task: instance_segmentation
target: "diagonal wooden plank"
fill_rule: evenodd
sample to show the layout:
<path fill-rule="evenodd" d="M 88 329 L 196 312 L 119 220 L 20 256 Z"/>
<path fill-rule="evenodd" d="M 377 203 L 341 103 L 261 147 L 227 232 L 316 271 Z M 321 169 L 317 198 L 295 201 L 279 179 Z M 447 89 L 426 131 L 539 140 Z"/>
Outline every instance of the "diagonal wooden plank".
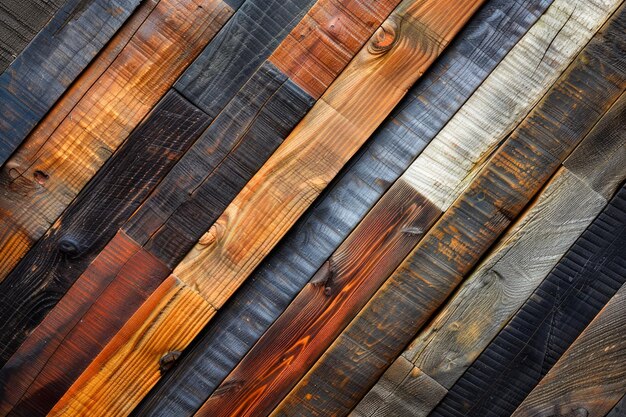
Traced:
<path fill-rule="evenodd" d="M 394 113 L 339 175 L 337 179 L 280 243 L 276 248 L 243 285 L 209 325 L 206 334 L 158 384 L 143 405 L 138 408 L 137 415 L 168 415 L 194 412 L 284 309 L 302 287 L 380 197 L 481 82 L 545 9 L 550 2 L 537 3 L 530 1 L 519 5 L 504 1 L 488 3 L 477 13 L 435 64 L 409 93 Z"/>
<path fill-rule="evenodd" d="M 164 0 L 159 3 L 116 58 L 49 137 L 31 135 L 5 165 L 0 177 L 0 251 L 0 278 L 4 278 L 26 252 L 49 228 L 82 188 L 165 93 L 175 80 L 202 49 L 233 12 L 230 7 L 218 0 L 204 0 L 200 3 L 190 0 Z M 170 59 L 175 56 L 181 59 Z"/>
<path fill-rule="evenodd" d="M 605 111 L 623 91 L 626 80 L 620 70 L 594 56 L 592 47 L 579 56 L 549 93 L 495 154 L 469 188 L 450 208 L 365 307 L 275 411 L 272 415 L 315 414 L 333 413 L 340 415 L 349 412 L 414 336 L 418 329 L 454 288 L 514 218 L 601 116 L 597 111 Z M 602 43 L 605 32 L 614 37 L 616 26 L 609 25 L 597 36 L 596 43 Z M 602 13 L 596 24 L 600 25 L 620 3 L 616 2 Z M 557 106 L 566 99 L 576 101 L 577 106 Z M 586 86 L 569 95 L 571 84 Z M 591 16 L 585 12 L 580 18 L 587 19 Z M 581 93 L 587 98 L 580 101 Z"/>
<path fill-rule="evenodd" d="M 114 35 L 139 4 L 139 0 L 108 0 L 104 1 L 86 0 L 68 0 L 60 9 L 0 77 L 0 165 L 4 162 L 71 84 Z M 19 2 L 7 1 L 6 5 L 12 5 Z M 28 2 L 30 6 L 39 2 Z M 17 10 L 28 10 L 29 6 Z M 9 40 L 16 37 L 0 38 Z M 0 63 L 0 72 L 4 69 Z M 0 16 L 0 22 L 5 21 Z"/>
<path fill-rule="evenodd" d="M 467 278 L 454 297 L 402 355 L 403 360 L 409 360 L 414 366 L 449 390 L 473 363 L 490 341 L 523 304 L 576 239 L 600 212 L 613 192 L 626 177 L 626 171 L 615 177 L 607 169 L 620 162 L 621 155 L 620 148 L 626 145 L 626 135 L 613 136 L 613 140 L 605 141 L 624 114 L 624 97 L 600 120 L 599 124 L 566 161 L 565 165 L 589 155 L 588 149 L 596 149 L 598 163 L 561 168 L 540 194 L 537 200 L 511 228 L 472 275 Z M 496 378 L 484 378 L 483 384 L 489 385 L 490 407 L 493 411 L 494 404 L 509 401 L 502 391 L 504 383 L 495 384 Z M 467 411 L 479 396 L 475 389 L 470 389 L 471 397 L 454 403 L 449 409 L 455 416 Z M 383 410 L 377 410 L 370 399 L 358 408 L 363 415 L 383 415 Z M 418 400 L 406 403 L 405 416 L 414 407 L 425 408 Z M 380 407 L 386 410 L 393 406 L 395 400 L 391 395 Z M 592 186 L 602 182 L 608 193 L 599 194 Z M 489 415 L 486 409 L 474 415 Z M 598 143 L 606 141 L 605 146 L 598 148 Z M 504 410 L 498 409 L 497 413 L 508 414 Z"/>
<path fill-rule="evenodd" d="M 545 415 L 575 415 L 604 416 L 620 400 L 626 388 L 626 313 L 626 284 L 621 288 L 570 347 L 550 371 L 513 414 L 514 417 Z"/>

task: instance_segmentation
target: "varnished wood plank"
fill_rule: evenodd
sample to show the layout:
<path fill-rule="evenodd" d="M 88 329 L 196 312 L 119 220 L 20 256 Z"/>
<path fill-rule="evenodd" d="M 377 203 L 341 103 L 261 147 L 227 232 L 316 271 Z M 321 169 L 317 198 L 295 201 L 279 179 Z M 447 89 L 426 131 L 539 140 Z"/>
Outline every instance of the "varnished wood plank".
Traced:
<path fill-rule="evenodd" d="M 0 76 L 0 164 L 4 163 L 11 154 L 67 88 L 111 38 L 139 4 L 139 0 L 108 0 L 104 1 L 86 0 L 68 0 L 9 67 Z M 17 7 L 16 10 L 23 11 L 37 6 L 41 2 L 27 2 L 28 7 Z M 11 7 L 19 3 L 10 0 L 3 5 Z M 18 37 L 5 38 L 0 35 L 0 39 L 17 39 Z M 0 57 L 4 54 L 0 45 Z M 4 69 L 0 63 L 0 72 Z M 0 23 L 5 21 L 0 16 Z M 52 3 L 62 4 L 58 1 Z"/>
<path fill-rule="evenodd" d="M 626 79 L 619 69 L 591 53 L 594 48 L 590 47 L 581 54 L 527 118 L 506 141 L 459 199 L 455 202 L 359 314 L 274 412 L 275 416 L 293 415 L 296 411 L 315 414 L 331 412 L 341 415 L 350 411 L 412 338 L 419 328 L 448 295 L 528 202 L 564 159 L 600 118 L 599 110 L 606 110 L 624 90 Z M 595 43 L 602 43 L 604 37 L 616 36 L 617 25 L 609 25 L 597 36 Z M 607 18 L 616 4 L 603 14 Z M 569 93 L 573 84 L 577 87 L 574 94 Z M 567 100 L 579 103 L 573 107 Z"/>
<path fill-rule="evenodd" d="M 188 343 L 188 335 L 197 333 L 216 311 L 199 294 L 171 275 L 146 301 L 63 396 L 48 415 L 52 416 L 69 415 L 126 415 L 130 413 L 138 401 L 159 377 L 165 363 L 163 359 L 168 354 L 182 351 Z M 134 381 L 132 390 L 118 389 L 129 384 L 128 380 L 136 377 L 136 369 L 141 369 L 143 379 L 139 385 Z"/>
<path fill-rule="evenodd" d="M 615 295 L 570 347 L 547 375 L 512 415 L 516 417 L 560 414 L 601 416 L 609 412 L 621 398 L 626 388 L 626 313 L 626 284 Z"/>
<path fill-rule="evenodd" d="M 190 0 L 162 0 L 136 32 L 114 61 L 49 137 L 30 136 L 5 165 L 0 175 L 0 214 L 0 277 L 4 277 L 26 252 L 47 230 L 88 181 L 163 95 L 179 75 L 201 50 L 232 13 L 232 9 L 218 0 L 204 0 L 200 3 Z"/>
<path fill-rule="evenodd" d="M 508 1 L 488 2 L 463 30 L 432 69 L 424 76 L 400 105 L 393 118 L 389 119 L 330 186 L 328 192 L 320 196 L 321 202 L 312 207 L 254 273 L 209 325 L 205 336 L 157 386 L 136 414 L 141 415 L 168 415 L 194 412 L 211 392 L 284 309 L 289 302 L 382 194 L 445 123 L 504 55 L 549 4 L 549 2 L 528 2 L 512 7 Z"/>
<path fill-rule="evenodd" d="M 40 0 L 29 2 L 21 2 L 17 0 L 6 0 L 0 6 L 0 73 L 6 69 L 35 36 L 53 16 L 58 9 L 61 8 L 66 1 L 62 0 L 54 0 L 50 1 Z"/>
<path fill-rule="evenodd" d="M 76 284 L 72 287 L 58 305 L 35 330 L 0 372 L 1 410 L 5 413 L 11 410 L 10 416 L 45 415 L 106 344 L 114 330 L 119 330 L 129 318 L 158 286 L 169 272 L 167 267 L 122 233 L 118 233 Z M 97 297 L 97 301 L 92 303 L 84 302 Z"/>

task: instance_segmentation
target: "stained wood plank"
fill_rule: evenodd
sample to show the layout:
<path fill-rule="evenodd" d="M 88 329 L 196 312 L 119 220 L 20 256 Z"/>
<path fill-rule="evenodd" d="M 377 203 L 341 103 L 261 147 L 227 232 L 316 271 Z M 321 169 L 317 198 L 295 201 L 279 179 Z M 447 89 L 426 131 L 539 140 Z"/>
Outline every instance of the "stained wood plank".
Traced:
<path fill-rule="evenodd" d="M 6 69 L 35 36 L 53 16 L 58 9 L 62 7 L 65 2 L 64 0 L 54 0 L 50 1 L 40 0 L 25 3 L 15 0 L 7 0 L 1 4 L 0 11 L 0 73 Z"/>
<path fill-rule="evenodd" d="M 514 413 L 513 416 L 526 416 L 547 415 L 551 413 L 578 415 L 602 416 L 610 411 L 620 399 L 626 389 L 626 317 L 624 313 L 626 306 L 626 286 L 623 286 L 615 295 L 572 345 L 546 376 Z"/>
<path fill-rule="evenodd" d="M 94 261 L 78 282 L 68 292 L 58 305 L 33 332 L 20 349 L 0 371 L 0 410 L 13 416 L 45 415 L 60 398 L 108 341 L 112 332 L 121 328 L 129 317 L 134 313 L 163 280 L 163 275 L 168 275 L 168 268 L 120 231 Z M 97 301 L 93 306 L 83 300 L 96 297 Z"/>
<path fill-rule="evenodd" d="M 4 278 L 36 240 L 42 236 L 88 181 L 163 95 L 175 80 L 234 11 L 218 0 L 204 0 L 200 3 L 190 0 L 161 0 L 114 61 L 49 137 L 44 138 L 31 135 L 5 165 L 0 175 L 0 213 L 0 277 Z"/>
<path fill-rule="evenodd" d="M 187 334 L 196 334 L 216 311 L 195 291 L 182 283 L 171 275 L 148 299 L 124 326 L 65 394 L 48 415 L 52 416 L 69 415 L 128 415 L 137 403 L 158 379 L 164 364 L 163 359 L 169 353 L 182 351 L 188 343 Z M 119 385 L 127 385 L 136 375 L 136 368 L 143 369 L 141 384 L 131 383 L 133 390 L 118 390 Z"/>
<path fill-rule="evenodd" d="M 456 201 L 359 314 L 274 412 L 274 416 L 293 415 L 296 411 L 302 415 L 331 412 L 341 415 L 350 411 L 400 353 L 427 319 L 510 223 L 571 151 L 600 118 L 599 110 L 606 110 L 623 91 L 626 79 L 619 69 L 606 63 L 602 57 L 594 56 L 592 44 L 570 67 L 528 117 L 497 152 L 464 194 Z M 594 44 L 615 36 L 618 25 L 609 25 L 596 38 Z M 575 107 L 566 101 L 578 103 Z M 605 18 L 612 10 L 606 10 Z"/>
<path fill-rule="evenodd" d="M 7 69 L 0 76 L 0 164 L 4 163 L 12 153 L 70 85 L 122 25 L 139 4 L 139 0 L 108 0 L 104 1 L 84 0 L 69 0 L 61 8 Z M 16 7 L 15 11 L 22 12 L 41 6 L 43 2 L 26 2 L 27 6 Z M 7 8 L 24 3 L 8 0 L 2 4 Z M 4 40 L 18 40 L 18 36 L 0 37 Z M 49 6 L 63 3 L 54 0 Z M 0 56 L 3 56 L 2 44 L 0 40 Z M 0 71 L 5 70 L 0 62 Z M 0 6 L 0 13 L 6 9 Z M 44 17 L 40 10 L 38 17 Z M 6 22 L 1 16 L 0 22 Z"/>
<path fill-rule="evenodd" d="M 610 145 L 597 151 L 604 156 L 598 165 L 573 165 L 573 172 L 566 168 L 560 169 L 535 202 L 506 234 L 489 256 L 464 283 L 454 297 L 403 354 L 403 360 L 409 360 L 420 370 L 446 388 L 451 388 L 468 367 L 480 369 L 480 379 L 470 379 L 476 386 L 461 381 L 469 380 L 470 370 L 460 380 L 464 395 L 453 395 L 454 388 L 438 409 L 434 415 L 464 415 L 479 401 L 480 395 L 488 395 L 489 401 L 480 409 L 472 410 L 472 415 L 482 416 L 511 414 L 516 405 L 505 394 L 503 386 L 518 378 L 508 375 L 512 379 L 496 382 L 497 376 L 486 377 L 484 367 L 474 362 L 488 344 L 522 305 L 567 250 L 607 203 L 606 199 L 591 188 L 589 184 L 604 183 L 611 194 L 626 177 L 626 173 L 622 170 L 620 179 L 604 167 L 619 163 L 626 138 L 617 125 L 624 116 L 624 97 L 603 118 L 599 124 L 566 161 L 580 161 L 592 144 L 597 145 L 600 140 Z M 365 406 L 369 412 L 379 407 L 389 409 L 397 399 L 393 396 L 389 396 L 376 407 L 371 400 L 363 400 L 356 409 L 364 411 Z M 416 400 L 412 403 L 418 416 L 424 414 L 425 405 Z M 545 361 L 520 362 L 521 367 L 545 366 Z M 508 363 L 499 355 L 495 363 L 508 368 Z M 496 404 L 507 404 L 510 408 L 500 407 Z M 479 392 L 478 386 L 486 386 Z M 395 387 L 401 393 L 402 387 Z"/>
<path fill-rule="evenodd" d="M 205 335 L 192 350 L 182 357 L 176 367 L 162 379 L 144 403 L 136 411 L 137 415 L 175 415 L 194 412 L 284 309 L 302 287 L 373 205 L 473 91 L 544 10 L 550 2 L 526 2 L 512 5 L 507 1 L 493 1 L 486 4 L 462 31 L 434 66 L 409 93 L 392 116 L 357 155 L 312 208 L 303 217 L 211 322 Z M 360 193 L 353 193 L 356 186 Z"/>

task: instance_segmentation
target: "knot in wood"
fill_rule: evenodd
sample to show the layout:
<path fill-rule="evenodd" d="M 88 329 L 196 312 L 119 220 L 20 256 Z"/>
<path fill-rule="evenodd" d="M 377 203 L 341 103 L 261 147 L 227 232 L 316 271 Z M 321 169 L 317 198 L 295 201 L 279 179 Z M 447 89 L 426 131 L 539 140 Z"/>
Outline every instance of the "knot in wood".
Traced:
<path fill-rule="evenodd" d="M 73 238 L 69 237 L 65 237 L 60 240 L 58 245 L 59 251 L 65 255 L 70 256 L 76 256 L 79 252 L 79 245 L 77 241 Z"/>
<path fill-rule="evenodd" d="M 35 181 L 41 185 L 44 185 L 47 181 L 49 179 L 49 175 L 44 172 L 40 170 L 36 170 L 33 174 Z"/>
<path fill-rule="evenodd" d="M 397 39 L 398 29 L 398 25 L 395 19 L 391 18 L 385 21 L 378 29 L 373 36 L 368 45 L 368 51 L 372 54 L 376 55 L 385 53 L 393 47 Z"/>
<path fill-rule="evenodd" d="M 199 239 L 198 243 L 202 246 L 208 246 L 213 244 L 217 241 L 220 236 L 220 227 L 216 224 L 215 224 Z"/>
<path fill-rule="evenodd" d="M 159 369 L 162 374 L 166 372 L 173 367 L 174 364 L 180 356 L 182 352 L 178 351 L 169 351 L 159 359 Z"/>

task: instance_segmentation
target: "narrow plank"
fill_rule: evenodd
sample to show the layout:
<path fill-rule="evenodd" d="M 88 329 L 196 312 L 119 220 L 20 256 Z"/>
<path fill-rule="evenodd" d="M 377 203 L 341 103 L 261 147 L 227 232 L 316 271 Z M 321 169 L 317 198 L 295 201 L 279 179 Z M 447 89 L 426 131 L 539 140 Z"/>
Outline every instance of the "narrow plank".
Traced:
<path fill-rule="evenodd" d="M 357 64 L 351 63 L 338 79 L 340 88 L 330 89 L 324 94 L 331 96 L 317 104 L 291 135 L 290 145 L 281 147 L 271 158 L 277 158 L 279 165 L 283 165 L 283 159 L 295 152 L 316 160 L 321 154 L 326 157 L 325 163 L 313 164 L 314 172 L 332 176 L 355 150 L 389 111 L 419 74 L 413 71 L 401 73 L 393 82 L 397 87 L 390 87 L 394 93 L 394 101 L 386 104 L 384 114 L 371 117 L 371 109 L 353 110 L 351 104 L 362 101 L 360 99 L 378 91 L 378 85 L 382 80 L 381 75 L 403 66 L 407 60 L 399 60 L 398 54 L 405 55 L 411 52 L 413 59 L 422 72 L 433 60 L 438 52 L 424 48 L 425 53 L 412 50 L 416 47 L 415 41 L 410 41 L 402 48 L 392 47 L 393 53 L 379 55 L 377 64 L 380 71 L 368 74 L 357 71 L 358 67 L 368 63 L 363 62 L 370 54 L 366 47 L 356 59 Z M 91 389 L 104 381 L 109 380 L 112 374 L 123 371 L 119 368 L 123 363 L 119 360 L 124 351 L 120 348 L 120 353 L 109 358 L 102 358 L 102 353 L 98 358 L 110 365 L 101 367 L 101 372 L 90 374 L 89 369 L 81 377 L 84 383 L 77 382 L 57 406 L 59 410 L 66 406 L 60 403 L 74 403 L 73 398 L 80 398 L 85 390 Z M 149 362 L 146 357 L 141 356 L 142 366 L 133 367 L 134 377 L 115 381 L 115 395 L 111 390 L 111 385 L 107 387 L 112 402 L 116 396 L 125 396 L 127 392 L 140 392 L 136 398 L 141 398 L 143 387 L 149 387 L 154 382 L 149 376 L 144 378 L 142 374 L 151 372 L 143 366 Z M 448 44 L 451 33 L 455 33 L 467 17 L 479 4 L 474 2 L 468 2 L 454 19 L 447 21 L 451 32 L 437 26 L 435 30 L 442 30 L 440 41 L 442 46 Z M 278 170 L 280 174 L 273 183 L 267 183 L 284 192 L 294 182 L 301 183 L 302 176 L 293 177 L 293 166 L 287 166 Z M 355 77 L 359 78 L 366 74 L 373 86 L 373 93 L 359 87 L 360 94 L 354 94 L 349 97 L 339 94 L 340 90 L 352 89 Z M 167 327 L 174 324 L 168 318 L 171 310 L 156 315 L 165 325 L 154 324 L 165 339 L 171 330 Z M 320 191 L 317 181 L 303 183 L 311 197 Z M 331 123 L 322 134 L 313 131 L 323 121 L 332 122 L 339 130 L 333 128 Z M 357 135 L 352 135 L 356 124 L 363 119 L 363 130 Z M 427 6 L 422 5 L 421 10 L 428 19 L 434 19 Z M 207 287 L 186 284 L 206 297 L 202 292 Z M 337 131 L 346 134 L 346 143 L 337 140 Z M 416 24 L 408 22 L 407 33 L 417 30 Z M 327 151 L 337 145 L 342 145 L 335 155 Z M 197 333 L 190 332 L 186 334 L 188 343 Z M 212 234 L 208 233 L 208 238 L 202 240 L 200 245 L 205 244 Z M 324 147 L 329 147 L 324 154 L 318 151 Z M 428 39 L 422 39 L 417 42 L 431 43 Z M 311 199 L 305 199 L 303 203 L 310 205 Z M 264 193 L 263 200 L 270 194 Z M 393 81 L 386 81 L 382 84 L 389 84 Z M 296 201 L 300 195 L 293 195 Z M 140 356 L 143 349 L 137 349 Z M 374 45 L 378 42 L 375 34 Z M 333 170 L 328 172 L 329 165 Z M 266 206 L 266 211 L 272 207 Z M 378 94 L 372 96 L 379 98 Z M 296 133 L 303 130 L 302 134 Z M 209 304 L 214 304 L 208 299 Z M 311 118 L 315 123 L 310 122 Z"/>
<path fill-rule="evenodd" d="M 65 394 L 48 415 L 52 416 L 69 415 L 126 415 L 130 413 L 139 399 L 143 397 L 165 369 L 167 356 L 183 350 L 188 342 L 187 334 L 196 334 L 215 312 L 202 296 L 171 275 L 147 300 L 111 341 Z M 141 383 L 134 381 L 132 390 L 116 390 L 119 384 L 135 377 L 135 368 L 144 370 Z"/>
<path fill-rule="evenodd" d="M 626 305 L 626 285 L 621 288 L 584 331 L 530 395 L 514 413 L 515 417 L 557 414 L 601 416 L 609 412 L 621 398 L 626 388 L 626 316 L 624 312 Z"/>
<path fill-rule="evenodd" d="M 22 416 L 45 415 L 60 398 L 110 339 L 111 329 L 119 330 L 126 321 L 158 286 L 169 272 L 168 268 L 121 232 L 94 261 L 77 285 L 73 286 L 59 304 L 33 332 L 17 353 L 0 372 L 1 391 L 0 408 L 5 415 Z M 82 299 L 99 296 L 95 307 L 84 303 Z"/>
<path fill-rule="evenodd" d="M 58 9 L 62 7 L 65 2 L 64 0 L 53 0 L 51 1 L 39 0 L 26 3 L 15 0 L 9 0 L 3 2 L 0 8 L 0 74 L 5 70 L 52 17 Z"/>
<path fill-rule="evenodd" d="M 626 242 L 626 188 L 622 189 L 598 218 L 585 232 L 559 264 L 533 294 L 507 325 L 462 376 L 434 412 L 433 416 L 491 416 L 510 415 L 579 335 L 626 280 L 626 258 L 622 252 Z"/>
<path fill-rule="evenodd" d="M 332 80 L 341 72 L 346 63 L 336 57 L 354 56 L 382 21 L 373 18 L 362 2 L 350 2 L 340 9 L 334 1 L 325 0 L 316 3 L 289 35 L 217 118 L 211 127 L 198 141 L 189 153 L 134 216 L 125 231 L 171 267 L 177 265 L 221 214 L 313 105 L 314 99 L 276 67 L 272 60 L 275 54 L 284 58 L 276 64 L 284 65 L 296 59 L 300 62 L 314 61 L 331 69 L 328 73 Z M 375 8 L 378 12 L 386 15 L 397 1 L 380 2 Z M 285 57 L 285 50 L 299 49 L 298 55 Z M 298 37 L 302 45 L 294 46 L 293 37 Z M 312 25 L 310 16 L 316 16 L 319 22 Z M 360 20 L 372 21 L 364 28 Z M 305 36 L 299 35 L 306 31 L 310 32 Z"/>
<path fill-rule="evenodd" d="M 139 4 L 139 0 L 114 0 L 100 1 L 68 0 L 28 46 L 0 76 L 0 164 L 3 164 L 68 87 L 85 68 L 101 49 L 113 36 Z M 10 8 L 18 2 L 9 0 L 4 4 Z M 29 2 L 28 6 L 35 6 L 40 2 Z M 30 7 L 17 7 L 22 12 Z M 4 54 L 0 45 L 0 57 Z M 1 38 L 6 39 L 17 39 L 18 37 Z M 0 72 L 4 69 L 0 62 Z M 0 22 L 4 21 L 0 16 Z"/>
<path fill-rule="evenodd" d="M 208 116 L 171 90 L 163 99 L 140 127 L 133 132 L 117 153 L 98 173 L 69 208 L 0 285 L 3 291 L 0 297 L 0 344 L 1 348 L 0 363 L 4 364 L 24 340 L 57 303 L 75 281 L 113 236 L 117 230 L 155 186 L 159 178 L 169 171 L 208 124 Z"/>
<path fill-rule="evenodd" d="M 504 391 L 505 381 L 516 381 L 516 377 L 497 382 L 497 376 L 486 377 L 484 367 L 475 362 L 483 350 L 522 305 L 566 251 L 599 213 L 620 183 L 626 179 L 626 173 L 622 169 L 621 178 L 605 168 L 620 162 L 622 148 L 626 145 L 626 136 L 619 131 L 619 122 L 624 116 L 624 98 L 623 96 L 601 120 L 598 125 L 565 162 L 573 169 L 562 168 L 548 184 L 535 202 L 506 234 L 489 256 L 464 283 L 454 297 L 402 355 L 403 360 L 408 360 L 420 370 L 449 390 L 470 366 L 480 369 L 480 380 L 472 379 L 477 385 L 459 383 L 464 389 L 464 395 L 456 395 L 454 400 L 444 400 L 434 415 L 464 415 L 479 401 L 480 395 L 488 395 L 490 401 L 480 410 L 472 411 L 472 415 L 503 415 L 512 413 L 516 406 Z M 597 150 L 599 164 L 578 164 L 591 148 L 601 141 L 609 145 Z M 372 401 L 364 399 L 356 409 L 361 411 L 365 406 L 372 415 L 380 415 Z M 599 195 L 590 185 L 603 183 L 610 195 Z M 377 406 L 387 410 L 397 399 L 390 396 Z M 425 405 L 416 400 L 412 403 L 419 415 L 424 415 Z M 545 366 L 546 361 L 524 362 L 521 367 Z M 507 368 L 510 364 L 498 356 L 498 363 Z M 470 381 L 471 370 L 460 379 Z M 513 409 L 499 407 L 495 404 L 506 404 Z M 480 393 L 477 386 L 484 386 Z"/>
<path fill-rule="evenodd" d="M 414 336 L 419 328 L 448 295 L 553 173 L 559 165 L 600 118 L 598 111 L 606 111 L 623 91 L 626 82 L 623 72 L 593 54 L 593 45 L 616 36 L 620 25 L 608 24 L 589 48 L 581 54 L 527 118 L 506 141 L 467 190 L 450 208 L 321 358 L 274 412 L 274 416 L 293 415 L 297 410 L 305 415 L 332 413 L 342 415 L 349 412 L 378 379 Z M 618 4 L 614 3 L 603 15 L 606 19 Z M 598 17 L 598 25 L 605 19 Z"/>
<path fill-rule="evenodd" d="M 463 103 L 466 99 L 548 6 L 550 2 L 524 2 L 519 5 L 499 0 L 489 2 L 480 9 L 435 64 L 409 93 L 392 116 L 356 155 L 311 209 L 302 218 L 210 323 L 205 334 L 193 349 L 185 354 L 175 368 L 159 381 L 158 385 L 136 411 L 136 415 L 179 415 L 193 413 L 241 359 L 354 227 Z"/>
<path fill-rule="evenodd" d="M 0 201 L 0 278 L 4 278 L 26 252 L 48 229 L 88 181 L 164 94 L 186 67 L 196 56 L 232 13 L 232 9 L 218 0 L 203 0 L 199 3 L 191 0 L 161 0 L 114 61 L 49 137 L 39 138 L 31 135 L 5 165 L 0 177 L 0 191 L 3 197 Z M 182 59 L 170 59 L 174 56 Z"/>

